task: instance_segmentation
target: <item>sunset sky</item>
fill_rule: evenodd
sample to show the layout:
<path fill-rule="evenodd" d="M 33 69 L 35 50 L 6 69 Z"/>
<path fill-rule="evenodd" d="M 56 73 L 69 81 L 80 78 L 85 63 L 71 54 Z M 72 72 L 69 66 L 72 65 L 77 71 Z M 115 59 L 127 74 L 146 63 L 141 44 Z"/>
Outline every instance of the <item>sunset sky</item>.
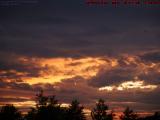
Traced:
<path fill-rule="evenodd" d="M 0 2 L 0 105 L 9 104 L 14 104 L 19 107 L 24 109 L 34 105 L 35 95 L 39 90 L 43 89 L 46 95 L 54 94 L 59 101 L 64 104 L 68 104 L 75 98 L 79 100 L 86 108 L 90 109 L 94 106 L 96 101 L 100 98 L 104 99 L 111 109 L 118 111 L 123 111 L 126 106 L 129 106 L 138 112 L 149 112 L 160 111 L 160 5 L 150 6 L 140 5 L 142 6 L 126 6 L 122 5 L 117 7 L 112 6 L 111 4 L 102 6 L 96 5 L 87 5 L 85 0 L 2 0 Z"/>

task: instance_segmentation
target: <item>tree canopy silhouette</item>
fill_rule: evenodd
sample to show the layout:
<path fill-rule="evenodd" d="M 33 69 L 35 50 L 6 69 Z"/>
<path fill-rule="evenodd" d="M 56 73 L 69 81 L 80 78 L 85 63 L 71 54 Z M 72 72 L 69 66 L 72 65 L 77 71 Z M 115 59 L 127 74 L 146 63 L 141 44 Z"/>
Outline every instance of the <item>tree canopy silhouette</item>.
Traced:
<path fill-rule="evenodd" d="M 50 96 L 45 96 L 43 95 L 43 91 L 40 91 L 40 93 L 36 95 L 36 106 L 32 108 L 31 109 L 26 115 L 22 115 L 15 106 L 11 105 L 6 105 L 1 107 L 0 110 L 0 120 L 86 120 L 86 117 L 84 111 L 84 107 L 80 104 L 78 100 L 73 100 L 70 105 L 69 107 L 62 107 L 61 105 L 55 97 L 54 95 Z M 91 112 L 91 114 L 92 120 L 113 120 L 114 115 L 113 112 L 109 112 L 108 106 L 105 104 L 104 100 L 100 99 L 99 99 L 95 107 Z M 138 117 L 128 106 L 124 111 L 122 116 L 120 116 L 120 119 L 123 120 L 160 120 L 160 114 L 159 112 L 155 112 L 153 115 L 144 117 Z"/>
<path fill-rule="evenodd" d="M 65 120 L 66 116 L 66 109 L 61 107 L 59 103 L 58 104 L 58 100 L 56 100 L 54 95 L 52 96 L 45 96 L 43 95 L 43 91 L 40 91 L 40 93 L 36 95 L 37 105 L 36 103 L 36 108 L 31 110 L 32 111 L 29 111 L 27 116 L 26 117 L 27 120 Z"/>
<path fill-rule="evenodd" d="M 142 118 L 137 119 L 139 120 L 160 120 L 160 112 L 155 112 L 153 115 L 144 117 Z"/>
<path fill-rule="evenodd" d="M 109 107 L 105 104 L 104 100 L 100 99 L 99 99 L 98 103 L 97 103 L 95 108 L 91 111 L 91 116 L 93 120 L 113 120 L 113 113 L 108 114 L 107 112 L 108 108 Z"/>
<path fill-rule="evenodd" d="M 119 118 L 122 120 L 137 120 L 138 118 L 137 114 L 134 113 L 133 110 L 132 110 L 128 107 L 124 110 L 123 115 Z"/>
<path fill-rule="evenodd" d="M 21 120 L 22 118 L 20 113 L 17 109 L 17 108 L 12 105 L 5 105 L 4 107 L 3 105 L 0 111 L 0 120 Z"/>
<path fill-rule="evenodd" d="M 33 107 L 28 113 L 25 118 L 27 119 L 25 120 L 85 120 L 85 116 L 83 112 L 83 108 L 77 100 L 73 100 L 71 104 L 68 108 L 66 107 L 61 107 L 61 106 L 55 98 L 55 96 L 45 96 L 43 95 L 43 91 L 40 91 L 40 93 L 36 95 L 36 106 L 35 110 Z"/>
<path fill-rule="evenodd" d="M 35 108 L 31 108 L 31 110 L 27 113 L 29 114 L 26 114 L 24 118 L 27 120 L 36 120 L 36 116 L 37 112 Z"/>
<path fill-rule="evenodd" d="M 83 111 L 84 107 L 79 105 L 81 104 L 77 101 L 79 100 L 73 100 L 68 110 L 67 116 L 67 120 L 86 120 L 85 115 Z"/>

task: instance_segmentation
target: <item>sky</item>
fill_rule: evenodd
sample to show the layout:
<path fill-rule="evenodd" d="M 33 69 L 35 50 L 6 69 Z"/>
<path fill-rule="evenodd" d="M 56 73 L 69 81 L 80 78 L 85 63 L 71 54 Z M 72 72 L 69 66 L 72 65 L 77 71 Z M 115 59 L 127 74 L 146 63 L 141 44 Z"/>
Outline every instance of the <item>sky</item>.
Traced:
<path fill-rule="evenodd" d="M 126 106 L 129 106 L 138 112 L 151 112 L 160 111 L 160 25 L 160 5 L 146 5 L 142 4 L 138 6 L 128 5 L 124 5 L 122 4 L 116 7 L 110 4 L 106 5 L 88 5 L 85 0 L 11 0 L 1 0 L 0 3 L 0 105 L 10 104 L 14 104 L 19 107 L 24 109 L 34 105 L 35 96 L 38 91 L 42 89 L 46 95 L 50 95 L 54 94 L 59 101 L 63 104 L 68 104 L 74 99 L 78 99 L 86 108 L 91 109 L 94 107 L 96 101 L 100 98 L 104 99 L 109 106 L 109 108 L 115 111 L 123 111 Z"/>

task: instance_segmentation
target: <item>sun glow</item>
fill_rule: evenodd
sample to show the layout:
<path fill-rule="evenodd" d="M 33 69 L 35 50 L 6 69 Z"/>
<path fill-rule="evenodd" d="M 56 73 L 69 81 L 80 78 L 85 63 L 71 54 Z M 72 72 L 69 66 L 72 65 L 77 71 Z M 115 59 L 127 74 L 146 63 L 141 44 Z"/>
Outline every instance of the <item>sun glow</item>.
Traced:
<path fill-rule="evenodd" d="M 103 90 L 107 91 L 111 91 L 116 90 L 121 91 L 125 90 L 129 89 L 127 90 L 132 89 L 142 89 L 149 90 L 153 90 L 157 88 L 157 85 L 145 85 L 144 81 L 126 81 L 128 82 L 124 82 L 117 86 L 108 86 L 102 87 L 97 90 L 101 91 L 105 91 Z"/>
<path fill-rule="evenodd" d="M 35 101 L 28 101 L 20 102 L 16 102 L 10 101 L 12 102 L 7 102 L 7 104 L 12 104 L 16 106 L 16 107 L 20 107 L 33 106 L 33 108 L 36 104 Z M 0 106 L 1 106 L 1 105 L 0 104 Z"/>
<path fill-rule="evenodd" d="M 116 86 L 107 86 L 99 88 L 99 91 L 108 90 L 106 91 L 111 91 L 116 88 L 114 87 Z"/>
<path fill-rule="evenodd" d="M 127 81 L 129 82 L 125 82 L 120 85 L 120 87 L 122 87 L 124 89 L 135 89 L 133 88 L 138 89 L 148 89 L 152 90 L 158 87 L 155 85 L 146 85 L 145 86 L 144 81 Z"/>

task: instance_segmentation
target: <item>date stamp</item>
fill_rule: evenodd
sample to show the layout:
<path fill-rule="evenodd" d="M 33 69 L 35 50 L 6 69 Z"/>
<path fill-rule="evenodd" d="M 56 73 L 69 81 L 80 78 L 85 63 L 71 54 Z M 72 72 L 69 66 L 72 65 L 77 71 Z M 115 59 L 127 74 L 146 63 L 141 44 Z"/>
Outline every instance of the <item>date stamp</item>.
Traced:
<path fill-rule="evenodd" d="M 107 5 L 120 6 L 120 5 L 127 6 L 125 5 L 130 6 L 151 6 L 149 7 L 153 6 L 160 7 L 160 0 L 85 0 L 85 4 L 90 5 L 100 5 L 105 6 Z"/>

